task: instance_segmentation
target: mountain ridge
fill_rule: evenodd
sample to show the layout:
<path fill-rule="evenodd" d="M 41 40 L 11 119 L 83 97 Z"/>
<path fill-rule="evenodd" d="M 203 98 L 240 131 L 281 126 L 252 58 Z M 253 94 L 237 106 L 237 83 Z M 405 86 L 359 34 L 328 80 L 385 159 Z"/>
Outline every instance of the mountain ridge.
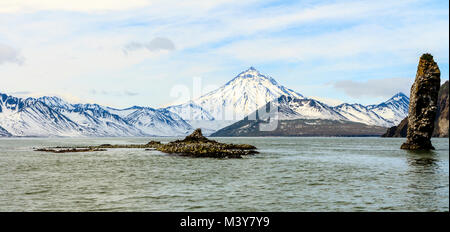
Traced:
<path fill-rule="evenodd" d="M 109 107 L 104 107 L 97 104 L 71 104 L 58 97 L 27 98 L 25 99 L 15 97 L 4 94 L 0 94 L 0 126 L 2 130 L 1 136 L 40 136 L 44 137 L 63 136 L 73 137 L 86 136 L 161 136 L 184 135 L 193 129 L 177 115 L 171 113 L 165 110 L 146 107 L 132 107 L 124 109 L 129 111 L 124 115 L 120 116 L 114 113 L 122 110 Z M 154 113 L 150 118 L 145 118 L 150 112 Z M 152 127 L 153 131 L 148 129 L 149 123 Z M 136 119 L 129 115 L 135 113 Z M 148 119 L 148 125 L 144 122 Z M 136 114 L 139 110 L 141 114 Z M 165 129 L 163 125 L 167 125 Z"/>
<path fill-rule="evenodd" d="M 369 110 L 361 104 L 351 104 L 345 103 L 335 107 L 331 107 L 316 100 L 306 98 L 300 99 L 282 96 L 277 99 L 267 104 L 249 115 L 242 120 L 238 121 L 211 134 L 211 136 L 217 137 L 222 136 L 381 136 L 387 128 L 384 123 L 383 126 L 368 122 L 363 123 L 355 119 L 356 114 L 348 111 L 342 111 L 343 107 L 348 107 L 354 109 L 358 107 L 362 110 Z M 267 131 L 261 129 L 263 124 L 272 125 L 271 130 Z M 375 113 L 370 112 L 384 122 L 388 122 Z M 278 106 L 277 110 L 270 109 Z M 301 115 L 307 111 L 307 115 Z M 340 108 L 341 112 L 335 111 Z"/>
<path fill-rule="evenodd" d="M 301 94 L 278 83 L 274 78 L 262 74 L 252 66 L 237 75 L 221 87 L 195 99 L 185 103 L 157 109 L 143 106 L 134 106 L 122 109 L 94 104 L 72 104 L 58 97 L 52 96 L 45 96 L 38 98 L 18 98 L 1 93 L 0 104 L 0 125 L 3 129 L 1 136 L 9 134 L 15 136 L 170 136 L 185 135 L 196 128 L 201 128 L 206 135 L 211 134 L 242 119 L 271 102 L 278 100 L 276 104 L 280 110 L 281 119 L 286 120 L 309 119 L 337 120 L 349 121 L 384 127 L 391 126 L 406 116 L 409 99 L 402 93 L 398 93 L 386 101 L 379 104 L 365 106 L 360 104 L 352 104 L 344 103 L 337 106 L 330 106 L 318 100 L 306 97 Z"/>
<path fill-rule="evenodd" d="M 255 67 L 250 67 L 233 78 L 221 87 L 187 103 L 175 106 L 179 108 L 177 112 L 184 111 L 188 111 L 188 109 L 179 109 L 190 104 L 194 104 L 211 115 L 215 119 L 197 120 L 196 122 L 203 130 L 216 131 L 217 128 L 207 127 L 214 121 L 221 121 L 223 126 L 228 126 L 242 119 L 247 115 L 260 108 L 269 102 L 273 101 L 281 96 L 288 96 L 300 103 L 300 99 L 309 99 L 307 100 L 301 100 L 305 103 L 321 105 L 323 109 L 328 108 L 330 109 L 322 111 L 335 117 L 317 114 L 318 109 L 314 110 L 310 107 L 311 115 L 307 115 L 304 111 L 302 114 L 297 106 L 297 119 L 306 118 L 341 119 L 345 118 L 347 120 L 386 127 L 391 126 L 400 121 L 407 113 L 409 103 L 409 99 L 402 93 L 398 93 L 386 101 L 379 104 L 365 106 L 358 104 L 351 104 L 345 103 L 332 107 L 318 100 L 306 97 L 295 91 L 279 84 L 274 78 L 261 74 Z M 296 113 L 291 113 L 291 119 L 295 119 Z M 182 116 L 184 120 L 188 121 L 192 119 Z M 347 108 L 343 109 L 345 105 Z"/>

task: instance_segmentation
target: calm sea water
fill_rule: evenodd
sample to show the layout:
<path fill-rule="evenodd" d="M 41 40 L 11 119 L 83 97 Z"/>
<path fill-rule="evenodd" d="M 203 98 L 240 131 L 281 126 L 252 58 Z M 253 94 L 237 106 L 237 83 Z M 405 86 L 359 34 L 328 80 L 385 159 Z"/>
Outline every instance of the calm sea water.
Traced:
<path fill-rule="evenodd" d="M 222 142 L 245 143 L 256 145 L 261 153 L 241 159 L 190 158 L 164 154 L 157 151 L 148 151 L 136 149 L 111 149 L 105 152 L 71 153 L 56 154 L 31 151 L 33 147 L 50 146 L 70 146 L 75 145 L 145 143 L 151 138 L 1 138 L 0 143 L 0 211 L 449 211 L 449 139 L 432 139 L 436 151 L 425 153 L 408 152 L 398 149 L 405 139 L 371 138 L 216 138 Z M 154 138 L 163 141 L 169 141 L 175 138 Z"/>

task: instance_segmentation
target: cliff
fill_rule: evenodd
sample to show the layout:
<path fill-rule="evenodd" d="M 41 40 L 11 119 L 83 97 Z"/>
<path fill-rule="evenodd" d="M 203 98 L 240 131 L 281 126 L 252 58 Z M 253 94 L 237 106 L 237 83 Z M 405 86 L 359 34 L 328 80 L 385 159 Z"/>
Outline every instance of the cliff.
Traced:
<path fill-rule="evenodd" d="M 449 137 L 449 81 L 446 81 L 440 88 L 438 99 L 438 109 L 437 114 L 435 120 L 435 127 L 432 136 L 435 137 Z M 406 137 L 407 133 L 408 121 L 405 117 L 398 126 L 394 126 L 388 129 L 386 133 L 381 136 L 383 137 Z"/>

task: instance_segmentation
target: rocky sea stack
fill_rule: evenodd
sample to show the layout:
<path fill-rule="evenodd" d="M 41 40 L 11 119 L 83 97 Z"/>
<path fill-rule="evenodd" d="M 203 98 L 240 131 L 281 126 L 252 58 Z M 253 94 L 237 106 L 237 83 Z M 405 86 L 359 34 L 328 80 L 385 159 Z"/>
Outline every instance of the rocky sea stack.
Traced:
<path fill-rule="evenodd" d="M 411 89 L 409 109 L 407 135 L 407 140 L 401 147 L 401 149 L 414 150 L 427 150 L 434 149 L 430 141 L 434 128 L 434 123 L 437 112 L 438 96 L 440 85 L 440 71 L 438 66 L 434 60 L 432 55 L 428 54 L 423 54 L 420 59 L 415 80 Z"/>
<path fill-rule="evenodd" d="M 434 124 L 434 129 L 432 137 L 449 137 L 449 95 L 449 82 L 448 80 L 443 84 L 441 86 L 439 92 L 438 103 L 438 107 L 436 116 Z M 386 132 L 382 137 L 407 137 L 408 119 L 406 116 L 400 123 L 399 125 L 389 128 Z"/>
<path fill-rule="evenodd" d="M 182 140 L 178 140 L 164 144 L 156 145 L 155 148 L 159 151 L 167 153 L 175 153 L 177 154 L 195 157 L 203 157 L 226 158 L 240 158 L 244 155 L 246 155 L 258 153 L 255 146 L 250 145 L 246 144 L 230 144 L 220 143 L 216 141 L 208 139 L 202 135 L 201 129 L 196 129 L 193 133 Z"/>

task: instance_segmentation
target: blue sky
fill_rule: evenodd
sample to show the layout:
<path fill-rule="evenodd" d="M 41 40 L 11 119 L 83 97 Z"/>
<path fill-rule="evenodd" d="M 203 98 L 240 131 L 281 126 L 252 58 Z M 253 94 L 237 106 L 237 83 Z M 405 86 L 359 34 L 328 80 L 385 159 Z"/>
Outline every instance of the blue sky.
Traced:
<path fill-rule="evenodd" d="M 21 96 L 57 95 L 71 102 L 92 102 L 118 107 L 137 105 L 159 107 L 178 101 L 170 94 L 174 87 L 182 85 L 192 88 L 194 78 L 201 78 L 203 86 L 220 86 L 251 65 L 264 74 L 271 76 L 280 83 L 305 95 L 344 102 L 368 104 L 378 103 L 401 91 L 408 94 L 415 75 L 418 59 L 422 53 L 427 52 L 433 54 L 441 70 L 441 80 L 449 80 L 449 1 L 420 1 L 408 0 L 386 1 L 274 1 L 200 0 L 196 1 L 150 0 L 86 0 L 70 1 L 48 0 L 33 1 L 21 0 L 1 0 L 0 8 L 0 92 Z"/>

